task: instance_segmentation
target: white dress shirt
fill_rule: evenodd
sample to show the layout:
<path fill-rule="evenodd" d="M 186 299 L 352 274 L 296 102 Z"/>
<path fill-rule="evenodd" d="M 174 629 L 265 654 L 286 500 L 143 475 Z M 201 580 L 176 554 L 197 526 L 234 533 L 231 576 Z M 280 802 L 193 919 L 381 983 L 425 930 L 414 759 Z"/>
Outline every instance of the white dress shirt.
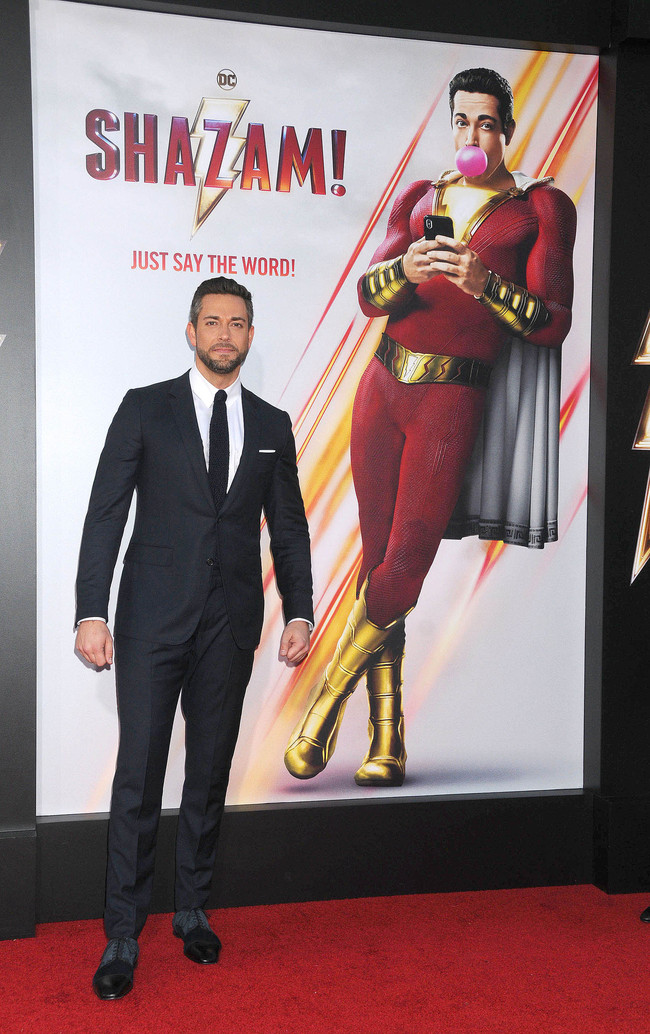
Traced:
<path fill-rule="evenodd" d="M 229 490 L 239 465 L 243 449 L 244 429 L 241 384 L 240 376 L 226 389 L 226 409 L 229 439 L 228 488 Z M 198 425 L 203 444 L 206 467 L 209 466 L 209 432 L 214 398 L 218 389 L 207 380 L 194 364 L 189 373 L 189 378 Z"/>

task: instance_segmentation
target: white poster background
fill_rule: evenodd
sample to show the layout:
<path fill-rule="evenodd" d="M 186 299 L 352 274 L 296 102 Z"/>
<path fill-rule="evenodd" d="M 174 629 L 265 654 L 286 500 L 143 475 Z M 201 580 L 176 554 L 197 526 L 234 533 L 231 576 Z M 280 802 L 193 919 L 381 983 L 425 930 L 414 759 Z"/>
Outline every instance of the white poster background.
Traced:
<path fill-rule="evenodd" d="M 39 815 L 107 811 L 118 734 L 112 671 L 95 672 L 73 653 L 74 582 L 79 538 L 96 463 L 111 416 L 128 388 L 177 376 L 193 361 L 184 333 L 189 302 L 197 284 L 211 273 L 208 256 L 233 256 L 233 274 L 254 292 L 256 338 L 242 376 L 248 387 L 299 417 L 351 321 L 359 320 L 355 283 L 384 234 L 391 201 L 367 237 L 339 291 L 338 282 L 404 153 L 439 97 L 400 183 L 433 176 L 454 164 L 445 84 L 461 68 L 487 64 L 515 82 L 531 64 L 531 52 L 338 33 L 97 7 L 58 0 L 32 0 L 37 259 L 38 481 Z M 276 661 L 281 625 L 275 589 L 267 592 L 267 623 L 248 692 L 228 798 L 231 803 L 567 788 L 582 784 L 583 674 L 587 401 L 584 389 L 561 442 L 560 542 L 539 552 L 508 546 L 478 590 L 477 580 L 488 546 L 471 539 L 443 544 L 408 624 L 405 672 L 408 778 L 402 790 L 363 790 L 351 780 L 366 750 L 367 705 L 362 687 L 351 699 L 331 766 L 313 782 L 296 782 L 284 771 L 282 753 L 308 687 L 299 685 L 286 707 L 280 706 L 292 674 Z M 195 235 L 191 235 L 197 188 L 163 183 L 170 118 L 185 115 L 191 125 L 203 97 L 249 99 L 242 121 L 265 125 L 272 191 L 230 189 Z M 85 135 L 86 115 L 94 108 L 138 114 L 141 137 L 145 113 L 158 115 L 158 183 L 125 182 L 123 170 L 109 182 L 90 177 L 85 157 L 99 150 Z M 588 367 L 594 138 L 593 117 L 575 143 L 564 189 L 580 195 L 574 325 L 563 351 L 563 399 Z M 317 623 L 337 590 L 334 558 L 357 533 L 356 498 L 348 488 L 329 510 L 316 497 L 310 509 Z M 591 56 L 542 55 L 527 102 L 539 108 L 524 172 L 549 150 L 566 113 L 544 114 L 545 91 L 574 98 L 596 61 Z M 301 147 L 310 127 L 322 127 L 327 191 L 319 196 L 293 178 L 290 193 L 275 190 L 281 127 L 294 126 Z M 328 422 L 337 423 L 339 398 L 349 399 L 372 350 L 356 358 L 300 462 L 302 487 L 318 485 L 318 446 Z M 182 722 L 176 721 L 163 805 L 177 807 L 182 780 Z M 294 276 L 245 275 L 242 257 L 287 259 Z M 334 182 L 330 138 L 333 129 L 347 132 L 343 177 Z M 135 252 L 168 252 L 167 270 L 132 269 Z M 238 84 L 229 94 L 216 84 L 220 69 L 234 70 Z M 123 147 L 123 130 L 105 136 Z M 174 270 L 174 253 L 191 268 Z M 329 189 L 337 181 L 346 188 L 340 197 Z"/>

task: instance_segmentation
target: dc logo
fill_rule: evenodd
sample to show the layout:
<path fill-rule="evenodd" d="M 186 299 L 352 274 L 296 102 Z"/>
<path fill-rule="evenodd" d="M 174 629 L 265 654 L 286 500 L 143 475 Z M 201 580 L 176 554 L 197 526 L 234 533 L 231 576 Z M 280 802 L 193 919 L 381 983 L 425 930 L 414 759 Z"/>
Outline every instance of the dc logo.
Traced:
<path fill-rule="evenodd" d="M 237 84 L 237 78 L 235 73 L 229 69 L 222 69 L 217 75 L 216 80 L 219 87 L 225 90 L 232 90 Z"/>

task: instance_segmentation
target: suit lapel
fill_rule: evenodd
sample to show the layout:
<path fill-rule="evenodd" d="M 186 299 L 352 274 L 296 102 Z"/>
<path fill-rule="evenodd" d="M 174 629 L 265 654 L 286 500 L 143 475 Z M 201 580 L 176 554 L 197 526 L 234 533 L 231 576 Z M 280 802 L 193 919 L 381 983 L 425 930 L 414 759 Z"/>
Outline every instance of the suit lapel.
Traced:
<path fill-rule="evenodd" d="M 210 501 L 214 505 L 206 468 L 203 446 L 197 422 L 192 393 L 189 382 L 189 373 L 185 373 L 172 383 L 169 392 L 169 400 L 176 424 L 184 444 L 193 471 L 201 488 L 205 493 Z"/>

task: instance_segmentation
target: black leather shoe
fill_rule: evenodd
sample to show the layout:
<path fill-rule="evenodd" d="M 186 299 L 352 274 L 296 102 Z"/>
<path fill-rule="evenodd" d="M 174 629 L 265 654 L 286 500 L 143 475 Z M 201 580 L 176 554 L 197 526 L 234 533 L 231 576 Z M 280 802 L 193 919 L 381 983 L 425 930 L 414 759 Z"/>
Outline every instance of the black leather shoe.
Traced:
<path fill-rule="evenodd" d="M 138 958 L 139 950 L 137 942 L 134 938 L 112 938 L 108 943 L 92 981 L 93 989 L 98 997 L 103 1000 L 112 1000 L 124 997 L 133 988 L 133 974 Z"/>
<path fill-rule="evenodd" d="M 650 923 L 650 905 L 640 914 L 640 920 L 643 922 Z"/>
<path fill-rule="evenodd" d="M 210 927 L 206 914 L 201 908 L 177 911 L 173 918 L 173 931 L 176 936 L 182 938 L 184 945 L 184 954 L 194 962 L 202 964 L 212 964 L 218 961 L 221 943 L 218 937 Z"/>

